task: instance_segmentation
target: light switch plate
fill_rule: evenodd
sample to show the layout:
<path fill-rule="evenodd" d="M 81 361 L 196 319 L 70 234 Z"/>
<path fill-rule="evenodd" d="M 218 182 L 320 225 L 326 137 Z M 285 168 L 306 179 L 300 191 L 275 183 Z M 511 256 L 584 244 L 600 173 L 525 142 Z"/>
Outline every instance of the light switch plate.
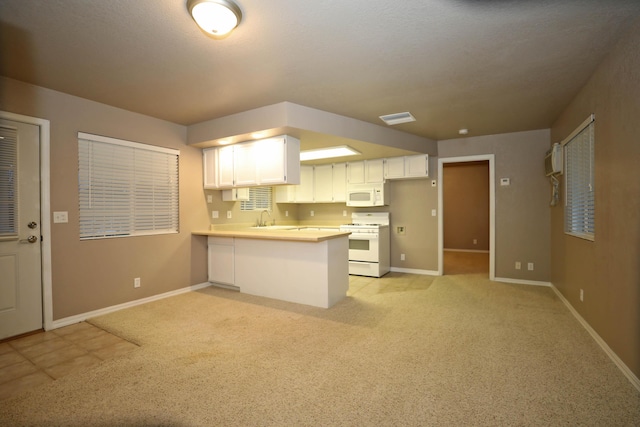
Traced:
<path fill-rule="evenodd" d="M 68 212 L 66 211 L 59 211 L 57 212 L 53 212 L 53 222 L 56 223 L 68 223 Z"/>
<path fill-rule="evenodd" d="M 212 203 L 212 195 L 207 195 L 207 203 Z"/>
<path fill-rule="evenodd" d="M 232 211 L 227 211 L 227 219 L 231 219 L 232 217 Z"/>
<path fill-rule="evenodd" d="M 219 211 L 212 211 L 212 218 L 215 219 L 219 218 Z"/>
<path fill-rule="evenodd" d="M 510 178 L 501 178 L 500 181 L 500 185 L 503 186 L 509 186 L 510 184 Z"/>

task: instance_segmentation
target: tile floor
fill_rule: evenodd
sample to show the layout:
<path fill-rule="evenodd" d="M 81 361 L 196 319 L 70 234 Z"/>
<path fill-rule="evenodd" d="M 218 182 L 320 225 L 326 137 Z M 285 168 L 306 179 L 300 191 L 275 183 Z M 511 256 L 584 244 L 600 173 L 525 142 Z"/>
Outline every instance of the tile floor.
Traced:
<path fill-rule="evenodd" d="M 0 401 L 14 394 L 29 388 L 51 382 L 68 374 L 88 368 L 110 358 L 117 357 L 138 348 L 137 345 L 113 335 L 86 322 L 83 322 L 50 331 L 35 334 L 0 343 Z"/>

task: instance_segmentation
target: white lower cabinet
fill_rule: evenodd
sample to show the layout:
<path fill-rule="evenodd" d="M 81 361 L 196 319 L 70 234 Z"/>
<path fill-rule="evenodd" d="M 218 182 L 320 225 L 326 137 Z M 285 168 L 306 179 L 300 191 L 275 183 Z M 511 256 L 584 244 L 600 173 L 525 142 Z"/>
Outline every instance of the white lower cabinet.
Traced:
<path fill-rule="evenodd" d="M 230 237 L 208 237 L 208 281 L 222 284 L 235 285 L 235 276 L 234 272 L 235 266 L 235 257 L 234 238 Z"/>

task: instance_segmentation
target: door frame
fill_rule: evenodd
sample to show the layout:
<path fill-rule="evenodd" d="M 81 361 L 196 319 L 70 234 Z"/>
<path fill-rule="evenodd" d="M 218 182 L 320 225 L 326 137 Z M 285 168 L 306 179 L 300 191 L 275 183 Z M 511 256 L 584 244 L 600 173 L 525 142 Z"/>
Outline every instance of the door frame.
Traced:
<path fill-rule="evenodd" d="M 444 212 L 443 199 L 444 184 L 443 179 L 443 167 L 445 163 L 460 163 L 482 161 L 489 161 L 489 207 L 490 211 L 489 220 L 489 250 L 490 254 L 489 267 L 489 280 L 495 280 L 495 154 L 487 154 L 485 155 L 479 155 L 456 157 L 438 158 L 438 181 L 440 184 L 438 187 L 438 275 L 444 275 L 444 244 L 443 240 L 444 234 L 444 223 L 443 214 Z"/>
<path fill-rule="evenodd" d="M 50 196 L 50 124 L 49 120 L 18 114 L 2 111 L 0 109 L 0 118 L 3 119 L 35 125 L 39 127 L 40 147 L 40 215 L 42 240 L 41 245 L 41 261 L 42 269 L 41 274 L 43 322 L 43 329 L 48 330 L 53 328 L 52 283 L 51 244 L 51 219 Z"/>

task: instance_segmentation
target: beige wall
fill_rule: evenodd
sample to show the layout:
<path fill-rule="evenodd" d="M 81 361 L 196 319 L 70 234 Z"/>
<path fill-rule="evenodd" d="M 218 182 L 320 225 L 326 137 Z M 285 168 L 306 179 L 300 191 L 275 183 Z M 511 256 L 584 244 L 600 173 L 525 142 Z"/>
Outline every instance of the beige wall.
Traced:
<path fill-rule="evenodd" d="M 202 182 L 202 159 L 201 150 L 186 145 L 186 128 L 181 126 L 54 91 L 0 77 L 0 110 L 50 120 L 51 211 L 69 211 L 68 224 L 51 224 L 53 316 L 55 320 L 174 290 L 206 281 L 206 239 L 191 237 L 191 230 L 208 226 L 207 212 L 202 187 L 194 184 Z M 180 234 L 85 241 L 79 241 L 78 217 L 77 137 L 79 131 L 178 149 L 180 153 Z M 133 277 L 141 277 L 142 286 L 137 289 L 133 288 Z"/>
<path fill-rule="evenodd" d="M 549 212 L 550 184 L 544 174 L 544 155 L 549 146 L 549 130 L 532 131 L 438 141 L 439 158 L 462 157 L 476 155 L 495 154 L 495 229 L 496 241 L 495 256 L 496 260 L 495 277 L 546 282 L 550 280 L 550 257 L 549 252 L 550 216 Z M 510 178 L 511 186 L 500 186 L 500 178 Z M 534 271 L 528 271 L 525 266 L 530 262 L 534 262 Z M 519 270 L 515 269 L 515 261 L 521 261 L 523 269 Z"/>
<path fill-rule="evenodd" d="M 443 223 L 444 234 L 443 239 L 445 249 L 470 250 L 489 250 L 489 202 L 490 198 L 489 185 L 489 169 L 488 160 L 479 162 L 453 163 L 446 163 L 443 168 Z"/>
<path fill-rule="evenodd" d="M 552 229 L 552 282 L 583 317 L 617 354 L 636 376 L 640 378 L 640 146 L 637 123 L 640 113 L 640 21 L 636 21 L 630 32 L 624 36 L 599 67 L 589 81 L 553 125 L 551 134 L 553 143 L 561 141 L 592 113 L 595 113 L 595 241 L 591 242 L 565 235 L 563 231 L 563 206 L 552 209 L 551 225 Z M 584 290 L 584 303 L 579 300 L 580 288 Z"/>

